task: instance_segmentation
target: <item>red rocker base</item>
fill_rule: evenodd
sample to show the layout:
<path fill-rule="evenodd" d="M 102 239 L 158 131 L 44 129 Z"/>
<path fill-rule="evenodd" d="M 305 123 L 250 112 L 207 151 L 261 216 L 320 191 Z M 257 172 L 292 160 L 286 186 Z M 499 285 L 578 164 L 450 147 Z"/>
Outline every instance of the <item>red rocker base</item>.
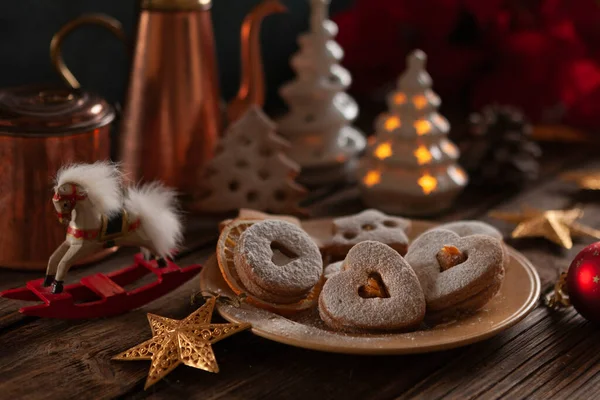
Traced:
<path fill-rule="evenodd" d="M 29 301 L 36 301 L 43 300 L 43 304 L 20 308 L 20 312 L 26 315 L 49 318 L 68 319 L 84 319 L 97 318 L 118 315 L 142 306 L 172 291 L 199 273 L 202 265 L 192 265 L 182 269 L 169 260 L 166 267 L 158 268 L 156 261 L 146 261 L 141 254 L 136 254 L 134 265 L 108 274 L 99 273 L 85 277 L 78 283 L 65 286 L 63 292 L 59 294 L 51 294 L 51 287 L 43 287 L 43 278 L 27 282 L 25 287 L 0 292 L 0 297 Z M 149 273 L 153 273 L 158 277 L 156 281 L 130 291 L 126 291 L 123 287 L 140 279 Z"/>

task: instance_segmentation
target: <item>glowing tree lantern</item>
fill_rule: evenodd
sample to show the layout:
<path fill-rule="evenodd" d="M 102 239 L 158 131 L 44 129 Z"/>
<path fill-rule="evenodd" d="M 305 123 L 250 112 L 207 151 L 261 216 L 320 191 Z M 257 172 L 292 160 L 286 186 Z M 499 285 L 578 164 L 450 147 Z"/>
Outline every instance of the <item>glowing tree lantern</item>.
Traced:
<path fill-rule="evenodd" d="M 416 50 L 407 57 L 407 70 L 399 77 L 397 90 L 389 95 L 387 100 L 389 111 L 380 115 L 375 122 L 375 137 L 371 140 L 357 170 L 362 199 L 367 206 L 380 209 L 386 212 L 412 216 L 422 216 L 435 214 L 449 207 L 454 199 L 467 183 L 468 178 L 465 172 L 457 163 L 459 151 L 454 143 L 447 139 L 450 128 L 448 121 L 437 112 L 441 100 L 432 90 L 432 81 L 425 69 L 426 56 L 421 50 Z"/>
<path fill-rule="evenodd" d="M 278 121 L 278 132 L 292 143 L 290 155 L 303 169 L 298 181 L 311 186 L 343 181 L 354 178 L 359 153 L 364 150 L 366 143 L 363 134 L 349 124 L 358 116 L 358 105 L 345 91 L 351 83 L 351 75 L 339 63 L 343 56 L 343 50 L 333 39 L 337 33 L 337 25 L 328 18 L 328 8 L 330 0 L 311 0 L 311 9 L 310 30 L 299 37 L 300 51 L 291 58 L 291 65 L 297 77 L 280 88 L 280 94 L 289 106 L 289 113 Z"/>

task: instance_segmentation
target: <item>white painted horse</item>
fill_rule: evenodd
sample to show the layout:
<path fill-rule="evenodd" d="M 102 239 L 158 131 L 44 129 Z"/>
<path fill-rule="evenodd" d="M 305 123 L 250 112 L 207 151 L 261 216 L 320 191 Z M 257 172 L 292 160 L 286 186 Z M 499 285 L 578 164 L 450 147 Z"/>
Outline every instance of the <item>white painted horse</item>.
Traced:
<path fill-rule="evenodd" d="M 76 164 L 62 168 L 57 174 L 53 203 L 60 222 L 68 225 L 66 240 L 59 246 L 49 259 L 44 286 L 52 286 L 52 293 L 62 293 L 64 279 L 70 267 L 78 260 L 95 253 L 104 248 L 115 246 L 140 246 L 146 257 L 158 257 L 158 266 L 166 266 L 165 258 L 171 256 L 182 238 L 182 225 L 177 211 L 176 196 L 174 192 L 158 183 L 152 183 L 137 187 L 124 187 L 121 173 L 116 164 L 108 162 L 97 162 L 93 164 Z"/>

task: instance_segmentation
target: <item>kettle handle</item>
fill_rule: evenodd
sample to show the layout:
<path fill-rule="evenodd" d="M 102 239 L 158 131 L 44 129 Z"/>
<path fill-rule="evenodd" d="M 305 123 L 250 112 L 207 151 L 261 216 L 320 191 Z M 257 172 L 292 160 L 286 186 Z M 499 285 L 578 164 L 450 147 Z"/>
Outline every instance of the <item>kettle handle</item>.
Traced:
<path fill-rule="evenodd" d="M 82 86 L 66 65 L 62 56 L 62 44 L 65 38 L 74 30 L 81 26 L 89 24 L 101 26 L 107 29 L 126 44 L 128 40 L 121 24 L 117 19 L 104 14 L 85 14 L 72 20 L 63 26 L 53 37 L 50 46 L 50 57 L 53 65 L 63 80 L 73 89 L 78 89 Z"/>

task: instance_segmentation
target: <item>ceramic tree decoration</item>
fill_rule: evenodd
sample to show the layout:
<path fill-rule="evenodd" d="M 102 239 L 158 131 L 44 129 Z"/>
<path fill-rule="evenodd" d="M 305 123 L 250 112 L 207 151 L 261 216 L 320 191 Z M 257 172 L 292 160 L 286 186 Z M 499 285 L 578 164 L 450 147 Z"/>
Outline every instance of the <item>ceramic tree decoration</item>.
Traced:
<path fill-rule="evenodd" d="M 275 213 L 303 213 L 297 203 L 304 197 L 306 189 L 294 181 L 301 168 L 285 154 L 291 148 L 288 142 L 275 133 L 275 127 L 271 120 L 256 106 L 251 106 L 240 119 L 228 128 L 215 150 L 215 157 L 208 163 L 203 175 L 199 197 L 195 207 L 199 211 L 218 214 L 236 211 L 241 208 L 247 208 Z"/>
<path fill-rule="evenodd" d="M 379 208 L 385 212 L 413 216 L 423 216 L 437 213 L 449 207 L 454 199 L 467 183 L 468 177 L 456 161 L 460 155 L 458 149 L 447 137 L 450 127 L 448 121 L 436 111 L 440 104 L 440 99 L 432 90 L 432 81 L 425 69 L 426 54 L 417 49 L 407 57 L 407 69 L 399 78 L 397 90 L 388 95 L 387 101 L 389 112 L 381 114 L 376 120 L 375 125 L 376 133 L 360 163 L 358 171 L 359 185 L 363 202 L 370 207 Z"/>
<path fill-rule="evenodd" d="M 288 105 L 290 112 L 278 121 L 278 131 L 292 143 L 290 156 L 303 167 L 300 182 L 310 185 L 318 185 L 341 181 L 353 178 L 358 154 L 364 149 L 366 142 L 362 133 L 349 124 L 358 116 L 358 105 L 345 91 L 351 83 L 351 75 L 339 63 L 343 56 L 343 50 L 333 39 L 337 33 L 337 25 L 328 18 L 328 7 L 330 0 L 311 0 L 311 11 L 310 30 L 299 37 L 300 51 L 291 58 L 291 65 L 297 75 L 295 79 L 281 87 L 280 94 Z"/>

